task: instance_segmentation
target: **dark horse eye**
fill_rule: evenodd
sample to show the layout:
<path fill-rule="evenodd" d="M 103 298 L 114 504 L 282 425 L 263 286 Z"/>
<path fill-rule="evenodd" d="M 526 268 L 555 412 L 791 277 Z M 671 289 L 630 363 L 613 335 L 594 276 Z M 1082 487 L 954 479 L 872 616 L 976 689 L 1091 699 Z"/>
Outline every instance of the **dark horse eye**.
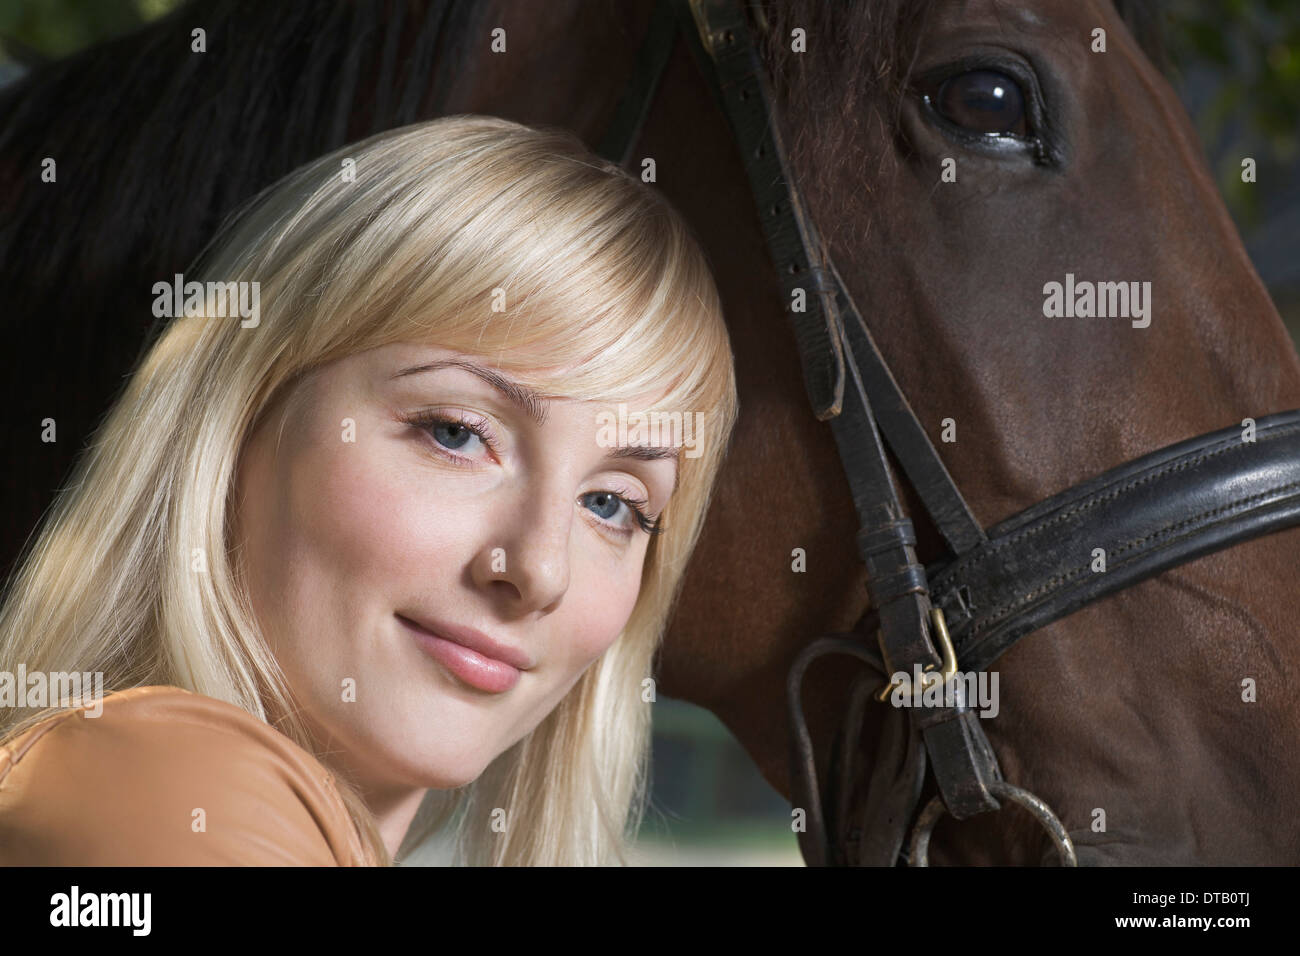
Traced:
<path fill-rule="evenodd" d="M 1011 134 L 1023 136 L 1028 134 L 1025 97 L 1018 83 L 1006 74 L 990 70 L 976 70 L 955 75 L 947 79 L 939 89 L 935 106 L 939 113 L 953 123 L 969 131 L 982 134 Z"/>

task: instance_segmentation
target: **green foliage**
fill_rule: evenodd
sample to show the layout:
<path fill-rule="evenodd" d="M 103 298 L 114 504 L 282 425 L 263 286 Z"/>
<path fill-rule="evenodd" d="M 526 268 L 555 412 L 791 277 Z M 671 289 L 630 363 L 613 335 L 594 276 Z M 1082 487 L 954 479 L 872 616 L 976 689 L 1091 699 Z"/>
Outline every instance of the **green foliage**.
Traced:
<path fill-rule="evenodd" d="M 8 57 L 29 64 L 38 59 L 55 59 L 68 55 L 96 42 L 126 33 L 146 22 L 168 12 L 179 4 L 180 0 L 0 0 L 0 43 Z"/>
<path fill-rule="evenodd" d="M 1165 25 L 1169 55 L 1176 70 L 1184 75 L 1196 67 L 1212 70 L 1219 89 L 1210 104 L 1195 117 L 1199 134 L 1211 153 L 1223 152 L 1223 158 L 1215 172 L 1230 209 L 1243 225 L 1259 222 L 1268 180 L 1285 178 L 1300 154 L 1300 3 L 1291 0 L 1168 0 Z M 1251 185 L 1241 181 L 1241 159 L 1251 157 L 1257 161 L 1259 182 Z"/>

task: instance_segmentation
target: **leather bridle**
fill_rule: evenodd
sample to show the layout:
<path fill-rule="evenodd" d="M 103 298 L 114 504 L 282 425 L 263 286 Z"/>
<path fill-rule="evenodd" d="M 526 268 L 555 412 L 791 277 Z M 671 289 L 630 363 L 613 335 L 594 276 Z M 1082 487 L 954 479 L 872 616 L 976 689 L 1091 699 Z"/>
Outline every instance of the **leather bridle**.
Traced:
<path fill-rule="evenodd" d="M 792 663 L 787 686 L 792 736 L 792 799 L 808 816 L 798 842 L 807 865 L 926 865 L 930 833 L 945 810 L 959 821 L 1000 808 L 1003 799 L 1027 808 L 1049 832 L 1063 865 L 1076 865 L 1075 849 L 1065 829 L 1044 801 L 1004 780 L 991 746 L 954 673 L 984 671 L 1018 639 L 1095 601 L 1187 561 L 1251 538 L 1300 524 L 1300 409 L 1259 418 L 1251 428 L 1233 426 L 1176 444 L 1116 467 L 984 530 L 974 517 L 874 344 L 794 187 L 744 0 L 659 0 L 629 85 L 599 151 L 622 165 L 637 141 L 679 29 L 733 129 L 796 334 L 808 396 L 818 419 L 830 421 L 859 520 L 858 549 L 866 566 L 871 609 L 855 632 L 821 637 L 809 644 Z M 801 703 L 802 676 L 813 660 L 828 654 L 848 654 L 870 666 L 855 683 L 830 770 L 834 793 L 823 799 Z M 888 707 L 859 820 L 847 818 L 862 720 L 870 696 L 907 684 L 898 674 L 934 673 L 955 691 L 922 708 Z M 928 568 L 916 563 L 914 532 L 890 475 L 882 435 L 953 556 Z M 916 815 L 928 764 L 939 794 Z M 767 30 L 761 7 L 751 12 L 760 30 Z M 1096 571 L 1097 548 L 1105 558 L 1104 571 Z M 878 649 L 862 637 L 878 633 Z"/>

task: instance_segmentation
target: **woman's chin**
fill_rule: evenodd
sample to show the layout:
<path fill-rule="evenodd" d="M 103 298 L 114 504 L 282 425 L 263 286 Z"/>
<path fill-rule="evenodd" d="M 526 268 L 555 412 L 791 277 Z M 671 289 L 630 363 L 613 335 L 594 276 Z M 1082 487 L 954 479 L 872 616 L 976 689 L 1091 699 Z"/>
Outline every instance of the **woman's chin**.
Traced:
<path fill-rule="evenodd" d="M 421 785 L 424 789 L 445 790 L 457 789 L 469 785 L 478 779 L 482 773 L 481 768 L 461 773 L 452 773 L 442 772 L 440 767 L 440 772 L 425 778 Z"/>
<path fill-rule="evenodd" d="M 476 755 L 451 755 L 432 751 L 415 757 L 409 754 L 402 755 L 398 772 L 401 778 L 410 781 L 412 785 L 424 789 L 446 790 L 459 788 L 472 783 L 480 777 L 486 768 L 487 762 Z"/>

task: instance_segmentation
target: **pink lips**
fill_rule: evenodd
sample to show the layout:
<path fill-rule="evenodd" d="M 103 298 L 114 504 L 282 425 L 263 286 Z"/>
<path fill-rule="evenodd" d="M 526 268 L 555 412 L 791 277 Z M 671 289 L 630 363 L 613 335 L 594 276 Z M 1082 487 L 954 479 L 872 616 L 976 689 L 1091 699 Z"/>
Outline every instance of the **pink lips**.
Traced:
<path fill-rule="evenodd" d="M 425 626 L 398 614 L 398 619 L 413 636 L 418 646 L 463 682 L 478 689 L 494 693 L 502 693 L 512 688 L 519 680 L 522 672 L 533 665 L 522 652 L 504 645 L 475 630 L 438 622 L 430 622 L 431 626 Z"/>

